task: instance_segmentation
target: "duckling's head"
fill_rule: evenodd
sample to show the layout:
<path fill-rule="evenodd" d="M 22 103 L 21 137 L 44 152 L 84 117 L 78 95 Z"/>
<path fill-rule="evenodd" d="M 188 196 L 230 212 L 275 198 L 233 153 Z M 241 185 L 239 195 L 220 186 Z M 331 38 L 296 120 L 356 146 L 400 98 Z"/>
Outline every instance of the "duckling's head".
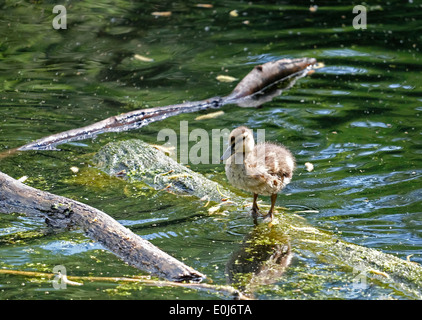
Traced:
<path fill-rule="evenodd" d="M 221 158 L 221 160 L 226 160 L 231 156 L 237 153 L 246 154 L 250 152 L 254 149 L 255 144 L 252 131 L 248 127 L 242 126 L 233 130 L 230 134 L 228 140 L 228 147 Z"/>

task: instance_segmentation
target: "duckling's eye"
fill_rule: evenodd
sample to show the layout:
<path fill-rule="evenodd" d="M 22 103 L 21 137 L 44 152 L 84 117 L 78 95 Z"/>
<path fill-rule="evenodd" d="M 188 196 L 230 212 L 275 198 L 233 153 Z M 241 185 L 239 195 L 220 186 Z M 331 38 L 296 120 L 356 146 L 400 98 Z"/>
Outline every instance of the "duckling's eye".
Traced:
<path fill-rule="evenodd" d="M 246 136 L 242 136 L 244 137 L 241 139 L 245 140 L 246 138 Z"/>

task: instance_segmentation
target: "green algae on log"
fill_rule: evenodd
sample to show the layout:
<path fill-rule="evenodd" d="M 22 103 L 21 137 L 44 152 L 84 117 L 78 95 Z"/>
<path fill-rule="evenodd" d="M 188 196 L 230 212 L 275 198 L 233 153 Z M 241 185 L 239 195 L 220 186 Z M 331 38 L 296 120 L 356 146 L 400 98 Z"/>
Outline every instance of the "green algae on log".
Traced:
<path fill-rule="evenodd" d="M 140 140 L 127 140 L 114 143 L 110 143 L 103 147 L 93 158 L 93 162 L 97 168 L 112 176 L 123 174 L 131 179 L 141 181 L 157 190 L 166 189 L 174 193 L 184 195 L 191 195 L 200 198 L 204 198 L 211 201 L 220 202 L 223 198 L 228 196 L 233 197 L 232 193 L 217 183 L 206 178 L 202 175 L 180 164 L 171 158 L 164 155 L 163 152 Z"/>
<path fill-rule="evenodd" d="M 291 255 L 290 250 L 296 255 L 304 257 L 312 256 L 313 262 L 300 272 L 304 275 L 313 273 L 318 274 L 322 265 L 336 267 L 336 274 L 326 278 L 321 277 L 310 286 L 318 286 L 327 279 L 350 284 L 351 275 L 357 271 L 365 275 L 365 279 L 375 288 L 380 288 L 379 291 L 392 290 L 400 296 L 415 299 L 422 299 L 422 267 L 418 264 L 401 259 L 393 255 L 347 242 L 332 233 L 318 229 L 309 225 L 302 217 L 291 213 L 284 213 L 276 216 L 278 222 L 268 227 L 272 232 L 263 232 L 267 227 L 258 226 L 245 241 L 239 252 L 234 253 L 232 259 L 228 261 L 227 269 L 230 273 L 230 280 L 234 281 L 242 273 L 255 273 L 251 276 L 246 277 L 253 282 L 248 285 L 243 282 L 238 285 L 241 289 L 250 290 L 258 290 L 259 284 L 266 284 L 270 282 L 275 282 L 280 279 L 270 279 L 269 275 L 279 277 L 283 275 L 290 261 Z M 217 202 L 222 201 L 225 196 L 229 196 L 231 202 L 240 207 L 248 200 L 231 192 L 221 185 L 178 163 L 155 148 L 139 140 L 127 140 L 106 145 L 94 156 L 93 162 L 96 167 L 110 175 L 116 175 L 124 170 L 129 183 L 133 181 L 143 181 L 158 191 L 170 185 L 168 189 L 176 194 L 188 194 L 200 198 L 207 197 Z M 272 248 L 276 251 L 266 253 L 266 259 L 261 253 L 253 252 L 261 248 Z M 249 260 L 256 264 L 249 269 L 245 262 Z M 317 294 L 319 298 L 330 298 L 321 291 Z M 272 260 L 269 268 L 265 259 Z M 242 265 L 234 266 L 242 258 Z M 287 296 L 296 297 L 290 293 L 283 292 Z M 344 274 L 339 277 L 338 273 Z"/>

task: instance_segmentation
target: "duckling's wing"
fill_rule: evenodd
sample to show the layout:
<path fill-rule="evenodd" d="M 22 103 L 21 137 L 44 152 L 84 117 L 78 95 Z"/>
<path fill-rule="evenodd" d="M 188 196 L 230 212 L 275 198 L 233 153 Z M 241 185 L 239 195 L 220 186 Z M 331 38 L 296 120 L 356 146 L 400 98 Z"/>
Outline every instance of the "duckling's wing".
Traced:
<path fill-rule="evenodd" d="M 256 146 L 257 156 L 257 162 L 261 166 L 266 168 L 266 173 L 274 177 L 282 179 L 286 178 L 291 179 L 293 175 L 293 173 L 295 166 L 295 161 L 294 157 L 290 151 L 286 148 L 284 146 L 271 143 L 263 143 Z"/>

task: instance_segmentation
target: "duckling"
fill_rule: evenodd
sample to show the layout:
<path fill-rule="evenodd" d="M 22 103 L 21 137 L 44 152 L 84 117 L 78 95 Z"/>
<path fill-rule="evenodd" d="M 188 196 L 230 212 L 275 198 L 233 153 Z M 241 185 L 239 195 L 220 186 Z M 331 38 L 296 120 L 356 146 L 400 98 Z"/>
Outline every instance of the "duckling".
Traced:
<path fill-rule="evenodd" d="M 271 195 L 271 206 L 269 212 L 264 218 L 264 222 L 271 222 L 273 219 L 273 212 L 278 193 L 291 181 L 295 167 L 295 158 L 288 149 L 281 145 L 266 142 L 264 143 L 255 144 L 252 131 L 248 128 L 244 126 L 240 126 L 231 132 L 228 139 L 229 145 L 220 160 L 227 160 L 225 166 L 225 170 L 228 181 L 235 187 L 253 193 L 253 203 L 251 211 L 255 224 L 260 213 L 257 203 L 258 195 Z"/>

